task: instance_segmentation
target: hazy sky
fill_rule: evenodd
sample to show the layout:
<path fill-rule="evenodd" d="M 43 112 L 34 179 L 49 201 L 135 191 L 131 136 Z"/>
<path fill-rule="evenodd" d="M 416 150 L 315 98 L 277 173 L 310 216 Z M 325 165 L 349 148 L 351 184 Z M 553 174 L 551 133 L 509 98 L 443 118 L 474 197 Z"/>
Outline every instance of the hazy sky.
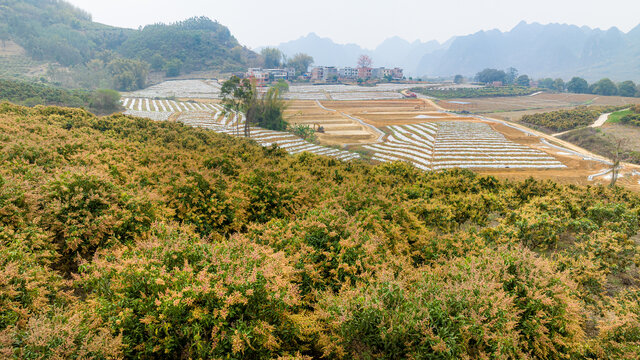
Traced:
<path fill-rule="evenodd" d="M 418 39 L 425 41 L 435 39 L 442 42 L 453 36 L 470 34 L 480 30 L 499 29 L 503 31 L 509 30 L 521 21 L 546 23 L 555 22 L 583 25 L 605 29 L 616 26 L 625 33 L 640 23 L 640 1 L 636 0 L 408 0 L 401 1 L 377 0 L 324 0 L 320 1 L 286 0 L 67 0 L 75 5 L 90 12 L 93 16 L 94 21 L 116 26 L 134 28 L 155 22 L 173 22 L 194 16 L 207 16 L 227 26 L 240 42 L 252 48 L 267 45 L 276 45 L 314 32 L 323 37 L 328 37 L 339 43 L 356 43 L 367 48 L 373 48 L 385 39 L 396 35 L 411 41 Z"/>

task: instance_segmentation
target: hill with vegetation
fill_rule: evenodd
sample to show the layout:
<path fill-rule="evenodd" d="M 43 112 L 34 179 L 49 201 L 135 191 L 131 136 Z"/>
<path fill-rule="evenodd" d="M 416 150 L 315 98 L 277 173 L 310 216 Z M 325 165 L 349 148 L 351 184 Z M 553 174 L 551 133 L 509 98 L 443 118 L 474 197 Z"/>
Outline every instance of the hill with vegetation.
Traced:
<path fill-rule="evenodd" d="M 609 113 L 627 106 L 580 106 L 574 109 L 523 115 L 520 122 L 547 133 L 553 133 L 562 132 L 592 125 L 602 114 Z"/>
<path fill-rule="evenodd" d="M 79 109 L 40 106 L 29 108 L 3 103 L 0 107 L 0 354 L 5 358 L 30 358 L 40 353 L 50 358 L 250 358 L 254 359 L 365 358 L 561 358 L 636 359 L 640 354 L 640 246 L 637 235 L 640 197 L 620 188 L 580 187 L 530 179 L 523 182 L 501 181 L 462 170 L 423 172 L 401 162 L 376 166 L 360 162 L 343 162 L 307 153 L 289 156 L 282 150 L 172 122 L 158 122 L 125 116 L 97 117 Z"/>
<path fill-rule="evenodd" d="M 79 90 L 69 90 L 46 85 L 42 84 L 0 79 L 0 101 L 6 101 L 27 106 L 44 105 L 53 105 L 82 108 L 86 108 L 95 113 L 111 113 L 120 109 L 120 94 L 113 90 L 105 89 L 101 89 L 93 91 Z"/>
<path fill-rule="evenodd" d="M 173 24 L 158 24 L 146 26 L 138 30 L 113 27 L 93 22 L 90 14 L 64 1 L 52 0 L 0 0 L 0 40 L 13 42 L 22 47 L 30 59 L 58 64 L 64 68 L 51 68 L 47 76 L 66 86 L 87 87 L 103 87 L 107 84 L 119 90 L 133 90 L 144 85 L 148 70 L 163 71 L 168 76 L 176 76 L 183 72 L 202 70 L 238 71 L 246 68 L 249 61 L 255 61 L 258 55 L 241 46 L 226 27 L 207 18 L 194 18 Z M 123 72 L 132 79 L 124 81 L 118 78 Z"/>
<path fill-rule="evenodd" d="M 595 113 L 596 117 L 605 112 L 612 112 L 608 119 L 606 127 L 598 128 L 584 127 L 584 124 L 574 130 L 566 132 L 559 137 L 566 141 L 568 141 L 592 152 L 611 159 L 618 158 L 625 162 L 640 164 L 640 153 L 636 144 L 633 140 L 637 137 L 637 133 L 634 128 L 640 126 L 640 106 L 636 105 L 629 108 L 626 106 L 621 106 L 613 108 L 600 108 L 601 110 Z M 619 126 L 623 127 L 617 131 L 612 130 Z"/>

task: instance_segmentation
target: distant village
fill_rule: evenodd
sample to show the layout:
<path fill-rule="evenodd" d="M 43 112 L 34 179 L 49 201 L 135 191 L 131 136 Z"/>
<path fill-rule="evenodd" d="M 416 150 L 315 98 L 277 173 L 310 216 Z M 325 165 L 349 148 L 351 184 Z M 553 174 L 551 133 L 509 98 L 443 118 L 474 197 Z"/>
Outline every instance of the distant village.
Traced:
<path fill-rule="evenodd" d="M 360 67 L 356 68 L 350 67 L 318 66 L 313 68 L 308 72 L 296 77 L 296 72 L 294 68 L 273 69 L 251 68 L 243 75 L 247 78 L 255 79 L 258 84 L 263 84 L 271 81 L 286 80 L 292 81 L 295 80 L 306 80 L 315 82 L 319 82 L 356 81 L 360 79 L 364 81 L 369 80 L 384 80 L 391 81 L 404 79 L 403 69 L 397 68 L 390 69 L 383 67 L 376 68 L 366 67 Z"/>

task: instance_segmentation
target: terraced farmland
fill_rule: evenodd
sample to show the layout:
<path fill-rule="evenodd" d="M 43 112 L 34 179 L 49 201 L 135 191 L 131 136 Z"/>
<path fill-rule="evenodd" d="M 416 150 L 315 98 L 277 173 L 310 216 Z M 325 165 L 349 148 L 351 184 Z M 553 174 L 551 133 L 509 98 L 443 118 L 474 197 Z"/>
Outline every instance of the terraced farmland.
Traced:
<path fill-rule="evenodd" d="M 376 100 L 399 99 L 403 98 L 399 91 L 415 87 L 425 87 L 434 86 L 431 84 L 379 84 L 375 86 L 362 86 L 338 84 L 336 85 L 296 85 L 290 86 L 289 92 L 283 95 L 284 98 L 290 100 L 347 100 L 351 101 L 366 100 Z"/>
<path fill-rule="evenodd" d="M 122 104 L 127 110 L 125 114 L 149 118 L 153 120 L 165 121 L 175 114 L 174 119 L 187 125 L 204 128 L 233 136 L 244 136 L 244 128 L 245 118 L 241 113 L 226 112 L 219 104 L 192 102 L 184 102 L 169 100 L 160 100 L 144 98 L 124 98 Z M 250 132 L 250 137 L 263 146 L 269 146 L 276 145 L 291 154 L 306 152 L 333 157 L 339 160 L 347 161 L 360 158 L 359 154 L 352 152 L 314 144 L 306 141 L 290 133 L 276 131 L 253 127 Z"/>
<path fill-rule="evenodd" d="M 364 143 L 373 142 L 381 136 L 379 132 L 337 111 L 323 107 L 322 105 L 315 101 L 291 101 L 285 113 L 285 117 L 289 123 L 294 124 L 307 125 L 311 127 L 323 126 L 324 133 L 317 133 L 319 140 L 323 143 L 331 144 Z"/>
<path fill-rule="evenodd" d="M 130 95 L 135 97 L 150 98 L 159 98 L 175 97 L 195 99 L 217 99 L 219 96 L 221 86 L 216 81 L 212 80 L 202 81 L 204 80 L 174 80 L 172 81 L 166 81 L 148 88 L 131 93 Z"/>
<path fill-rule="evenodd" d="M 404 125 L 394 125 L 386 128 L 390 133 L 382 143 L 363 146 L 374 153 L 372 159 L 383 162 L 396 161 L 407 161 L 424 170 L 433 170 L 456 167 L 463 168 L 539 168 L 543 169 L 562 168 L 567 167 L 556 159 L 541 151 L 510 141 L 494 130 L 486 123 L 459 121 L 446 121 Z"/>

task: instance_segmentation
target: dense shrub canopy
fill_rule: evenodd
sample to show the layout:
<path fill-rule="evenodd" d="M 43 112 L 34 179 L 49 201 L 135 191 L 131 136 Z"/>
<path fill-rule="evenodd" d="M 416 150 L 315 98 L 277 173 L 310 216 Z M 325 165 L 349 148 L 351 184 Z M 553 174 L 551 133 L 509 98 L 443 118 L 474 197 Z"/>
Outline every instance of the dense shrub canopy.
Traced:
<path fill-rule="evenodd" d="M 0 79 L 0 101 L 8 101 L 26 106 L 45 105 L 53 105 L 73 107 L 81 107 L 90 108 L 92 111 L 112 113 L 120 108 L 120 95 L 117 91 L 104 89 L 93 91 L 69 90 L 42 84 L 18 81 L 6 80 Z"/>
<path fill-rule="evenodd" d="M 539 89 L 533 88 L 526 86 L 517 86 L 496 87 L 464 88 L 459 88 L 439 90 L 432 89 L 421 87 L 423 88 L 413 88 L 412 91 L 426 95 L 442 99 L 463 98 L 493 97 L 516 96 L 522 96 L 529 95 L 535 92 L 539 91 Z"/>
<path fill-rule="evenodd" d="M 345 163 L 307 153 L 290 156 L 278 148 L 263 148 L 250 141 L 182 125 L 117 115 L 99 118 L 79 109 L 28 107 L 0 104 L 0 356 L 26 359 L 42 353 L 49 358 L 322 358 L 565 358 L 638 358 L 640 345 L 638 212 L 640 197 L 619 188 L 569 186 L 531 179 L 521 182 L 502 181 L 459 170 L 425 173 L 403 163 L 374 166 L 361 162 Z"/>
<path fill-rule="evenodd" d="M 625 106 L 613 107 L 615 106 L 603 107 L 590 107 L 582 106 L 575 109 L 524 115 L 520 121 L 531 125 L 547 132 L 561 132 L 591 125 L 596 121 L 601 114 L 614 111 Z"/>

